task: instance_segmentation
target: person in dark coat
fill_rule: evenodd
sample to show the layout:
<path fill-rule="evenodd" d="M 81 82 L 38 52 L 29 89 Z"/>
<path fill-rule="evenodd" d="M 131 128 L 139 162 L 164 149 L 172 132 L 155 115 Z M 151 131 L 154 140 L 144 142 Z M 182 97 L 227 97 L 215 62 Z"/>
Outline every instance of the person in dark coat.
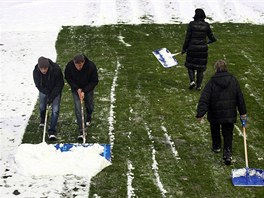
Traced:
<path fill-rule="evenodd" d="M 44 126 L 45 117 L 47 105 L 49 106 L 52 105 L 52 113 L 50 123 L 50 128 L 48 129 L 49 139 L 54 140 L 56 139 L 56 128 L 59 115 L 60 108 L 61 94 L 64 84 L 63 74 L 62 73 L 61 69 L 58 64 L 55 63 L 51 60 L 42 56 L 38 59 L 38 63 L 35 67 L 33 71 L 33 77 L 35 85 L 39 91 L 40 109 L 40 127 Z"/>
<path fill-rule="evenodd" d="M 194 21 L 191 21 L 188 25 L 184 43 L 182 49 L 182 54 L 187 53 L 185 64 L 187 68 L 190 82 L 189 89 L 196 87 L 197 90 L 201 90 L 201 86 L 203 79 L 203 74 L 206 69 L 208 54 L 208 44 L 217 41 L 213 34 L 209 24 L 205 21 L 206 15 L 202 9 L 196 9 L 195 12 Z M 196 84 L 195 81 L 195 70 L 196 72 Z M 207 37 L 210 39 L 207 41 Z"/>
<path fill-rule="evenodd" d="M 81 54 L 74 56 L 73 60 L 69 61 L 65 69 L 65 78 L 70 85 L 74 101 L 75 110 L 75 114 L 77 119 L 77 121 L 79 128 L 80 134 L 77 139 L 82 139 L 83 137 L 82 116 L 81 111 L 81 103 L 84 99 L 86 112 L 85 119 L 85 128 L 91 124 L 92 114 L 94 110 L 94 90 L 98 83 L 99 82 L 98 77 L 97 69 L 95 64 L 85 56 Z"/>
<path fill-rule="evenodd" d="M 215 70 L 216 72 L 208 82 L 202 92 L 197 108 L 197 113 L 196 117 L 200 122 L 204 116 L 207 112 L 207 118 L 210 123 L 211 134 L 212 138 L 212 150 L 215 152 L 221 152 L 221 141 L 220 128 L 221 128 L 224 141 L 223 159 L 224 159 L 226 165 L 230 165 L 232 158 L 232 150 L 233 132 L 234 124 L 237 118 L 237 108 L 241 116 L 241 121 L 246 119 L 246 107 L 242 92 L 239 83 L 235 77 L 227 71 L 227 66 L 224 60 L 218 60 L 215 64 Z"/>

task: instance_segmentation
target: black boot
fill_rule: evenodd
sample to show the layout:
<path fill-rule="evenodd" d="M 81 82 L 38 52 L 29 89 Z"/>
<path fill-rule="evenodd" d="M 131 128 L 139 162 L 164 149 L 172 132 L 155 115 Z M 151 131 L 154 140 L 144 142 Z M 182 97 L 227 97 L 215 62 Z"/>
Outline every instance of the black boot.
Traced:
<path fill-rule="evenodd" d="M 230 165 L 232 160 L 232 152 L 230 148 L 226 148 L 225 150 L 224 148 L 223 158 L 224 162 L 226 165 Z"/>

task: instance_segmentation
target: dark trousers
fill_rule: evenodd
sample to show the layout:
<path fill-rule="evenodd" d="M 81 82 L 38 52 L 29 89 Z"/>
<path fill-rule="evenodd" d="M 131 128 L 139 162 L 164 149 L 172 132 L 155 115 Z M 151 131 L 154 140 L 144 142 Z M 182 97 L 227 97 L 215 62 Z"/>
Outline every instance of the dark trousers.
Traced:
<path fill-rule="evenodd" d="M 92 114 L 94 109 L 94 92 L 92 91 L 89 92 L 86 92 L 84 98 L 85 107 L 86 113 L 86 115 L 84 111 L 84 116 L 85 118 L 84 120 L 85 124 L 85 128 L 86 126 L 86 122 L 90 121 L 91 119 Z M 81 107 L 81 103 L 78 95 L 77 92 L 72 92 L 73 97 L 74 101 L 75 113 L 77 120 L 78 125 L 81 132 L 82 126 L 82 120 Z"/>
<path fill-rule="evenodd" d="M 48 130 L 50 135 L 52 135 L 56 134 L 56 127 L 59 115 L 60 108 L 61 94 L 60 94 L 53 100 L 52 105 L 52 111 L 50 123 L 49 130 Z M 44 123 L 45 116 L 46 112 L 47 102 L 47 95 L 43 94 L 44 93 L 39 92 L 40 106 L 40 113 L 41 123 Z"/>
<path fill-rule="evenodd" d="M 234 125 L 233 123 L 221 124 L 216 124 L 210 123 L 211 134 L 212 138 L 212 147 L 215 148 L 221 148 L 221 142 L 220 127 L 221 129 L 224 142 L 224 152 L 226 151 L 230 151 L 232 154 L 232 150 L 233 132 Z"/>
<path fill-rule="evenodd" d="M 203 80 L 203 75 L 204 77 L 203 72 L 203 71 L 196 70 L 190 69 L 188 67 L 188 73 L 190 81 L 191 82 L 195 81 L 195 70 L 196 72 L 196 85 L 197 89 L 199 86 L 200 88 Z"/>

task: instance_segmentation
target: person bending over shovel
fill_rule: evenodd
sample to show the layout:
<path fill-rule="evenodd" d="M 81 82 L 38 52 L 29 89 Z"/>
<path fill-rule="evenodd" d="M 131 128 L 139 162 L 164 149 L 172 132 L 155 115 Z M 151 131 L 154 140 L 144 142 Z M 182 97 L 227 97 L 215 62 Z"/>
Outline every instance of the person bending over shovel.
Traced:
<path fill-rule="evenodd" d="M 197 108 L 197 113 L 196 117 L 198 121 L 202 121 L 203 116 L 207 113 L 207 118 L 210 123 L 211 134 L 212 138 L 212 149 L 215 153 L 219 153 L 221 150 L 221 140 L 220 129 L 221 127 L 224 143 L 223 158 L 226 165 L 230 165 L 232 158 L 232 147 L 233 133 L 234 123 L 236 122 L 237 114 L 237 109 L 238 109 L 242 123 L 246 121 L 246 107 L 242 92 L 239 84 L 236 78 L 231 74 L 227 70 L 227 66 L 224 60 L 219 60 L 214 64 L 215 72 L 214 76 L 209 80 L 201 94 L 201 96 Z"/>
<path fill-rule="evenodd" d="M 50 126 L 48 130 L 49 140 L 57 140 L 56 133 L 57 133 L 56 128 L 57 123 L 59 115 L 60 108 L 61 94 L 64 84 L 63 75 L 60 66 L 49 59 L 42 56 L 38 59 L 38 63 L 35 67 L 33 71 L 33 76 L 34 82 L 36 86 L 39 91 L 40 111 L 40 127 L 44 127 L 44 121 L 46 124 L 45 115 L 48 107 L 52 105 L 52 111 L 50 123 Z"/>
<path fill-rule="evenodd" d="M 84 100 L 86 112 L 85 121 L 84 127 L 90 126 L 92 118 L 92 114 L 94 109 L 94 90 L 98 83 L 98 75 L 96 65 L 84 55 L 80 54 L 74 57 L 73 60 L 69 61 L 65 69 L 65 78 L 70 86 L 71 88 L 72 94 L 74 101 L 75 113 L 80 134 L 77 139 L 83 139 L 83 122 L 82 117 L 85 117 L 82 114 L 82 103 Z"/>

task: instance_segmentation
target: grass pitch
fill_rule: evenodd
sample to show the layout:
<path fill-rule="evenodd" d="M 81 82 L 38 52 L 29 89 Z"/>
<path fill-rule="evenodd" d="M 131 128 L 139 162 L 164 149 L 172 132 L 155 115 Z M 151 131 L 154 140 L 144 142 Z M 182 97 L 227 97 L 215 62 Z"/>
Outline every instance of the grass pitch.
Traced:
<path fill-rule="evenodd" d="M 234 163 L 230 166 L 225 166 L 222 161 L 222 154 L 215 154 L 211 152 L 211 141 L 209 123 L 200 124 L 195 120 L 196 108 L 201 92 L 187 89 L 189 84 L 187 71 L 184 65 L 185 56 L 180 55 L 176 57 L 180 65 L 167 69 L 163 68 L 152 54 L 153 50 L 166 46 L 172 52 L 180 52 L 185 36 L 187 24 L 169 25 L 142 24 L 144 25 L 111 25 L 96 27 L 86 26 L 64 27 L 59 34 L 56 46 L 58 55 L 57 62 L 63 69 L 69 60 L 78 53 L 84 53 L 97 65 L 100 81 L 95 91 L 95 109 L 92 126 L 88 130 L 88 143 L 113 143 L 113 153 L 112 165 L 105 169 L 92 179 L 89 196 L 112 197 L 214 197 L 262 197 L 264 193 L 264 188 L 249 188 L 232 186 L 230 174 L 233 168 L 245 168 L 243 140 L 240 129 L 241 125 L 239 119 L 234 130 L 233 151 Z M 264 138 L 263 134 L 264 100 L 263 76 L 264 64 L 264 26 L 247 24 L 225 24 L 212 24 L 212 29 L 218 41 L 209 46 L 209 57 L 204 79 L 203 86 L 214 73 L 213 66 L 216 60 L 224 59 L 228 62 L 229 71 L 235 75 L 239 81 L 247 104 L 248 116 L 247 136 L 249 163 L 250 168 L 264 168 L 263 156 L 264 150 L 263 146 Z M 78 133 L 70 87 L 66 83 L 63 91 L 60 116 L 58 124 L 58 142 L 65 143 L 75 143 Z M 38 129 L 39 117 L 38 102 L 29 122 L 22 143 L 42 143 L 42 129 Z M 113 129 L 109 126 L 110 108 L 113 108 Z M 175 156 L 171 149 L 172 143 L 180 156 Z M 111 89 L 114 85 L 114 100 L 111 100 Z M 133 183 L 128 183 L 129 177 Z"/>

